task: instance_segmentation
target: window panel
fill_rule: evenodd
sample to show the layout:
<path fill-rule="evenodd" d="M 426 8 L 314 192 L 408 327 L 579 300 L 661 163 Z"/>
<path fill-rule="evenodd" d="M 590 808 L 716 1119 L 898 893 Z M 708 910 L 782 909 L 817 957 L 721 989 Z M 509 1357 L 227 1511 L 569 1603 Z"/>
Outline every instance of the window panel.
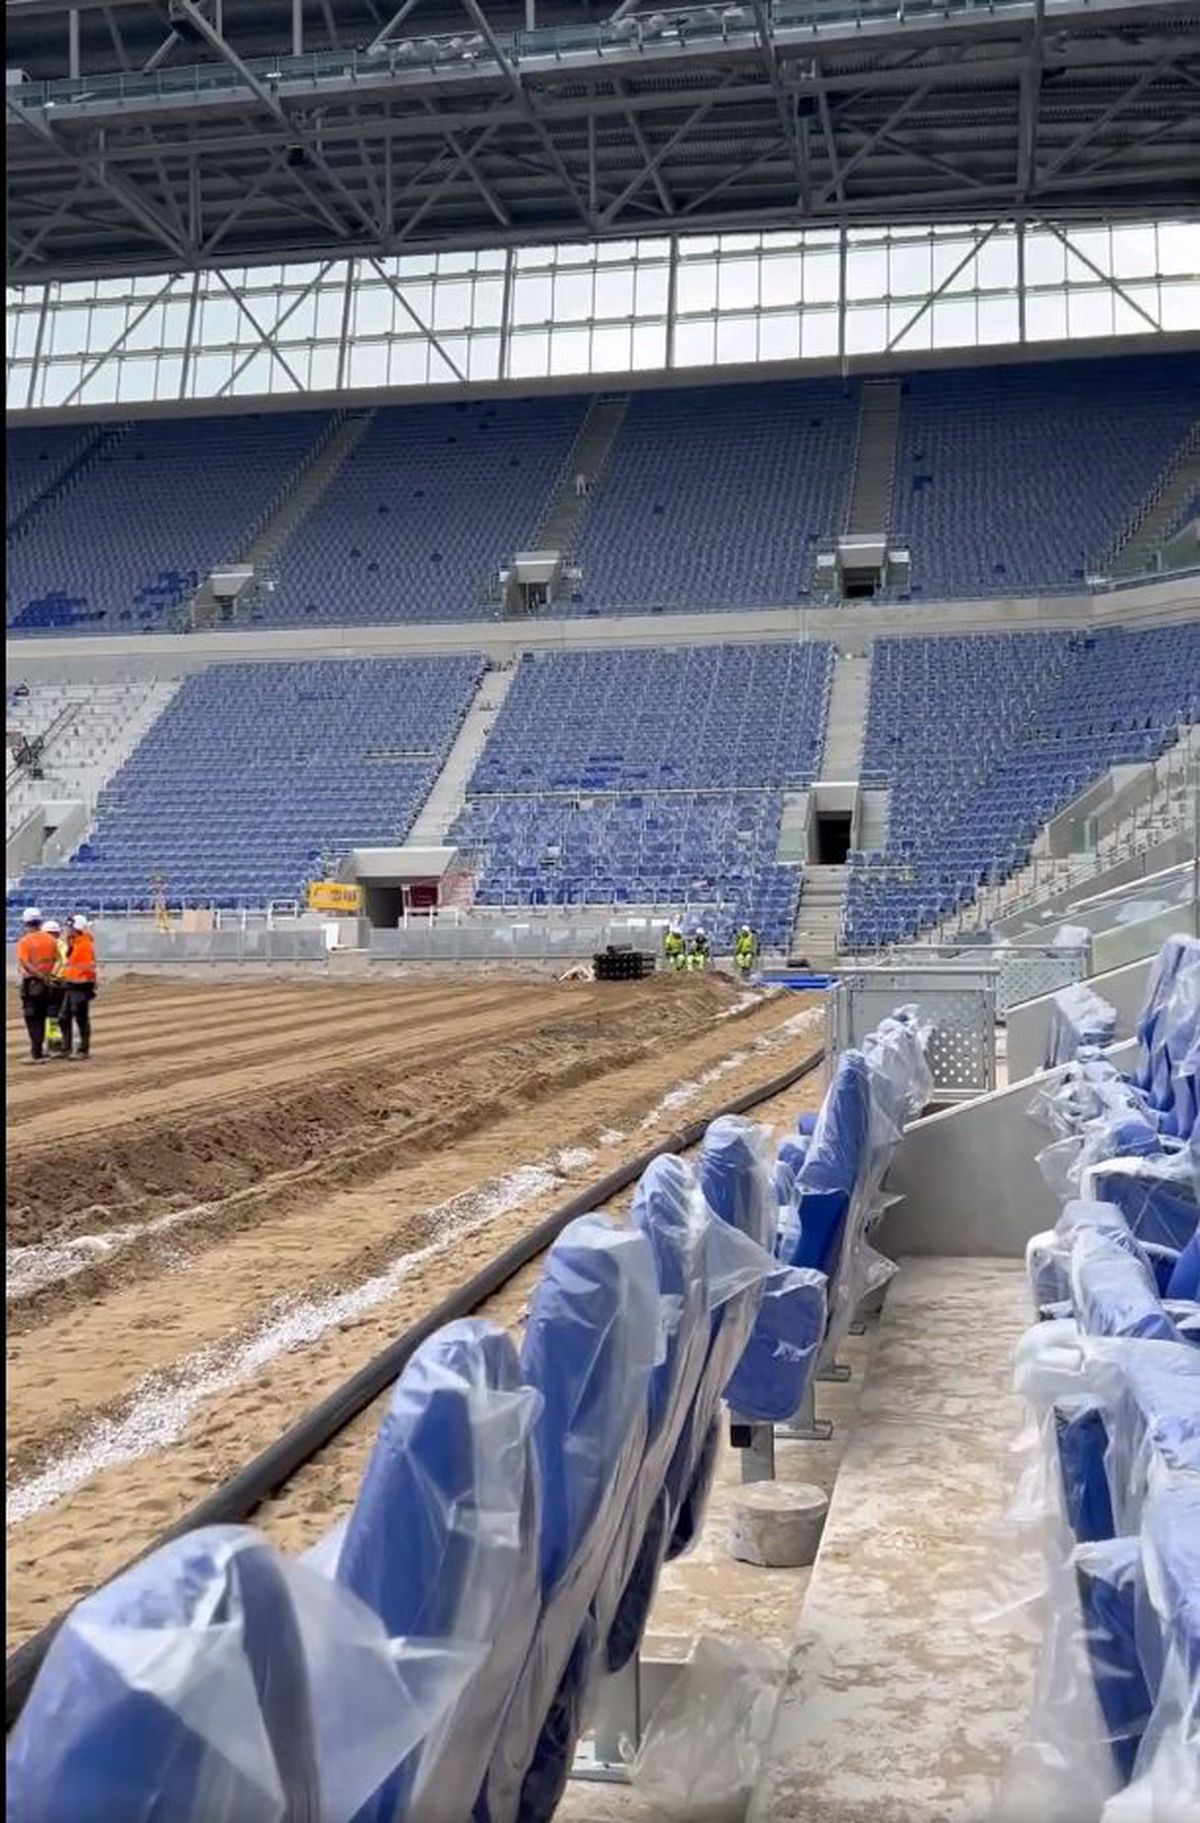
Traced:
<path fill-rule="evenodd" d="M 632 337 L 632 367 L 639 371 L 661 369 L 666 367 L 666 323 L 635 324 Z"/>
<path fill-rule="evenodd" d="M 630 364 L 631 334 L 629 324 L 597 326 L 592 332 L 591 367 L 593 372 L 618 371 L 627 370 Z"/>
<path fill-rule="evenodd" d="M 675 363 L 677 367 L 711 364 L 714 358 L 715 328 L 713 318 L 683 321 L 677 323 L 675 341 Z"/>
<path fill-rule="evenodd" d="M 697 261 L 680 258 L 677 277 L 677 308 L 681 315 L 713 309 L 717 301 L 717 264 L 715 260 Z"/>
<path fill-rule="evenodd" d="M 552 332 L 550 340 L 550 372 L 557 375 L 587 373 L 590 354 L 590 330 L 585 327 L 557 329 Z"/>
<path fill-rule="evenodd" d="M 594 313 L 597 318 L 630 318 L 634 313 L 634 272 L 632 268 L 609 270 L 601 269 L 596 273 Z"/>

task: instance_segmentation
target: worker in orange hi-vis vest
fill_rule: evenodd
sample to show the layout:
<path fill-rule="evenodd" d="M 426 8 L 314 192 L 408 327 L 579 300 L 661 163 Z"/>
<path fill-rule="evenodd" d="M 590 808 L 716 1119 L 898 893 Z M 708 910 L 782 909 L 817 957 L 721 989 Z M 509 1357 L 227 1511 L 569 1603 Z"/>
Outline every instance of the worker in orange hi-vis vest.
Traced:
<path fill-rule="evenodd" d="M 51 990 L 58 961 L 58 944 L 54 935 L 43 928 L 42 914 L 36 906 L 29 906 L 22 915 L 23 933 L 16 946 L 16 954 L 23 1014 L 31 1046 L 30 1064 L 42 1064 L 45 1060 L 46 1025 Z"/>
<path fill-rule="evenodd" d="M 91 1029 L 91 1003 L 97 991 L 97 963 L 95 939 L 87 918 L 80 913 L 72 918 L 66 961 L 63 970 L 64 997 L 61 1018 L 65 1057 L 87 1058 L 90 1053 Z M 73 1051 L 73 1039 L 78 1032 L 78 1049 Z"/>

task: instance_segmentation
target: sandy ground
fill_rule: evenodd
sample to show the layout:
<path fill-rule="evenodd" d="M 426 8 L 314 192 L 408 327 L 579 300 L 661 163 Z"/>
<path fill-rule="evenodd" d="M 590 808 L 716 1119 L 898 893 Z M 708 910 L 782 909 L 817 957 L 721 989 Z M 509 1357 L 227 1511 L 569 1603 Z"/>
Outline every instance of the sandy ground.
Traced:
<path fill-rule="evenodd" d="M 137 1550 L 549 1208 L 668 1131 L 805 1057 L 822 1038 L 822 1012 L 794 996 L 751 999 L 717 977 L 600 986 L 508 977 L 423 977 L 395 982 L 203 984 L 126 979 L 96 1002 L 94 1056 L 88 1063 L 9 1070 L 7 1644 L 14 1645 Z M 379 1414 L 369 1412 L 260 1516 L 281 1543 L 312 1543 L 348 1508 Z M 518 1321 L 530 1286 L 518 1279 L 503 1296 L 503 1320 Z M 8 1063 L 22 1057 L 20 1014 L 9 997 Z"/>

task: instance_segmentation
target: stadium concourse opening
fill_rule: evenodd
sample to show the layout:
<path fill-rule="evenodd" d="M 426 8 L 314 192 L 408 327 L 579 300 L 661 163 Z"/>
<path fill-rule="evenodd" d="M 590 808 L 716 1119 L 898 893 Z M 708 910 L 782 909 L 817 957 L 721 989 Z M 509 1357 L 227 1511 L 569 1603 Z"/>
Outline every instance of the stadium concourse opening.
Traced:
<path fill-rule="evenodd" d="M 17 1823 L 551 1823 L 1194 1823 L 1200 1807 L 1200 317 L 1200 8 L 1173 0 L 776 0 L 658 12 L 636 0 L 293 1 L 9 0 L 7 106 L 7 1654 L 9 1816 Z M 81 998 L 91 1042 L 66 1061 Z"/>

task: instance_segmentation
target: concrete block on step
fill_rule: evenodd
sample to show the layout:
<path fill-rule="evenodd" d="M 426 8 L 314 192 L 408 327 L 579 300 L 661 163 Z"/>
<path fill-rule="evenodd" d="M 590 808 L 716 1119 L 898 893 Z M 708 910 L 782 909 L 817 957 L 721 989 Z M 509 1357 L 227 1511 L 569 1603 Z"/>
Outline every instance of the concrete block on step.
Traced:
<path fill-rule="evenodd" d="M 765 1481 L 741 1487 L 732 1503 L 728 1541 L 729 1554 L 737 1560 L 774 1568 L 797 1567 L 811 1564 L 816 1556 L 828 1508 L 828 1496 L 817 1486 L 784 1484 L 777 1481 Z"/>

